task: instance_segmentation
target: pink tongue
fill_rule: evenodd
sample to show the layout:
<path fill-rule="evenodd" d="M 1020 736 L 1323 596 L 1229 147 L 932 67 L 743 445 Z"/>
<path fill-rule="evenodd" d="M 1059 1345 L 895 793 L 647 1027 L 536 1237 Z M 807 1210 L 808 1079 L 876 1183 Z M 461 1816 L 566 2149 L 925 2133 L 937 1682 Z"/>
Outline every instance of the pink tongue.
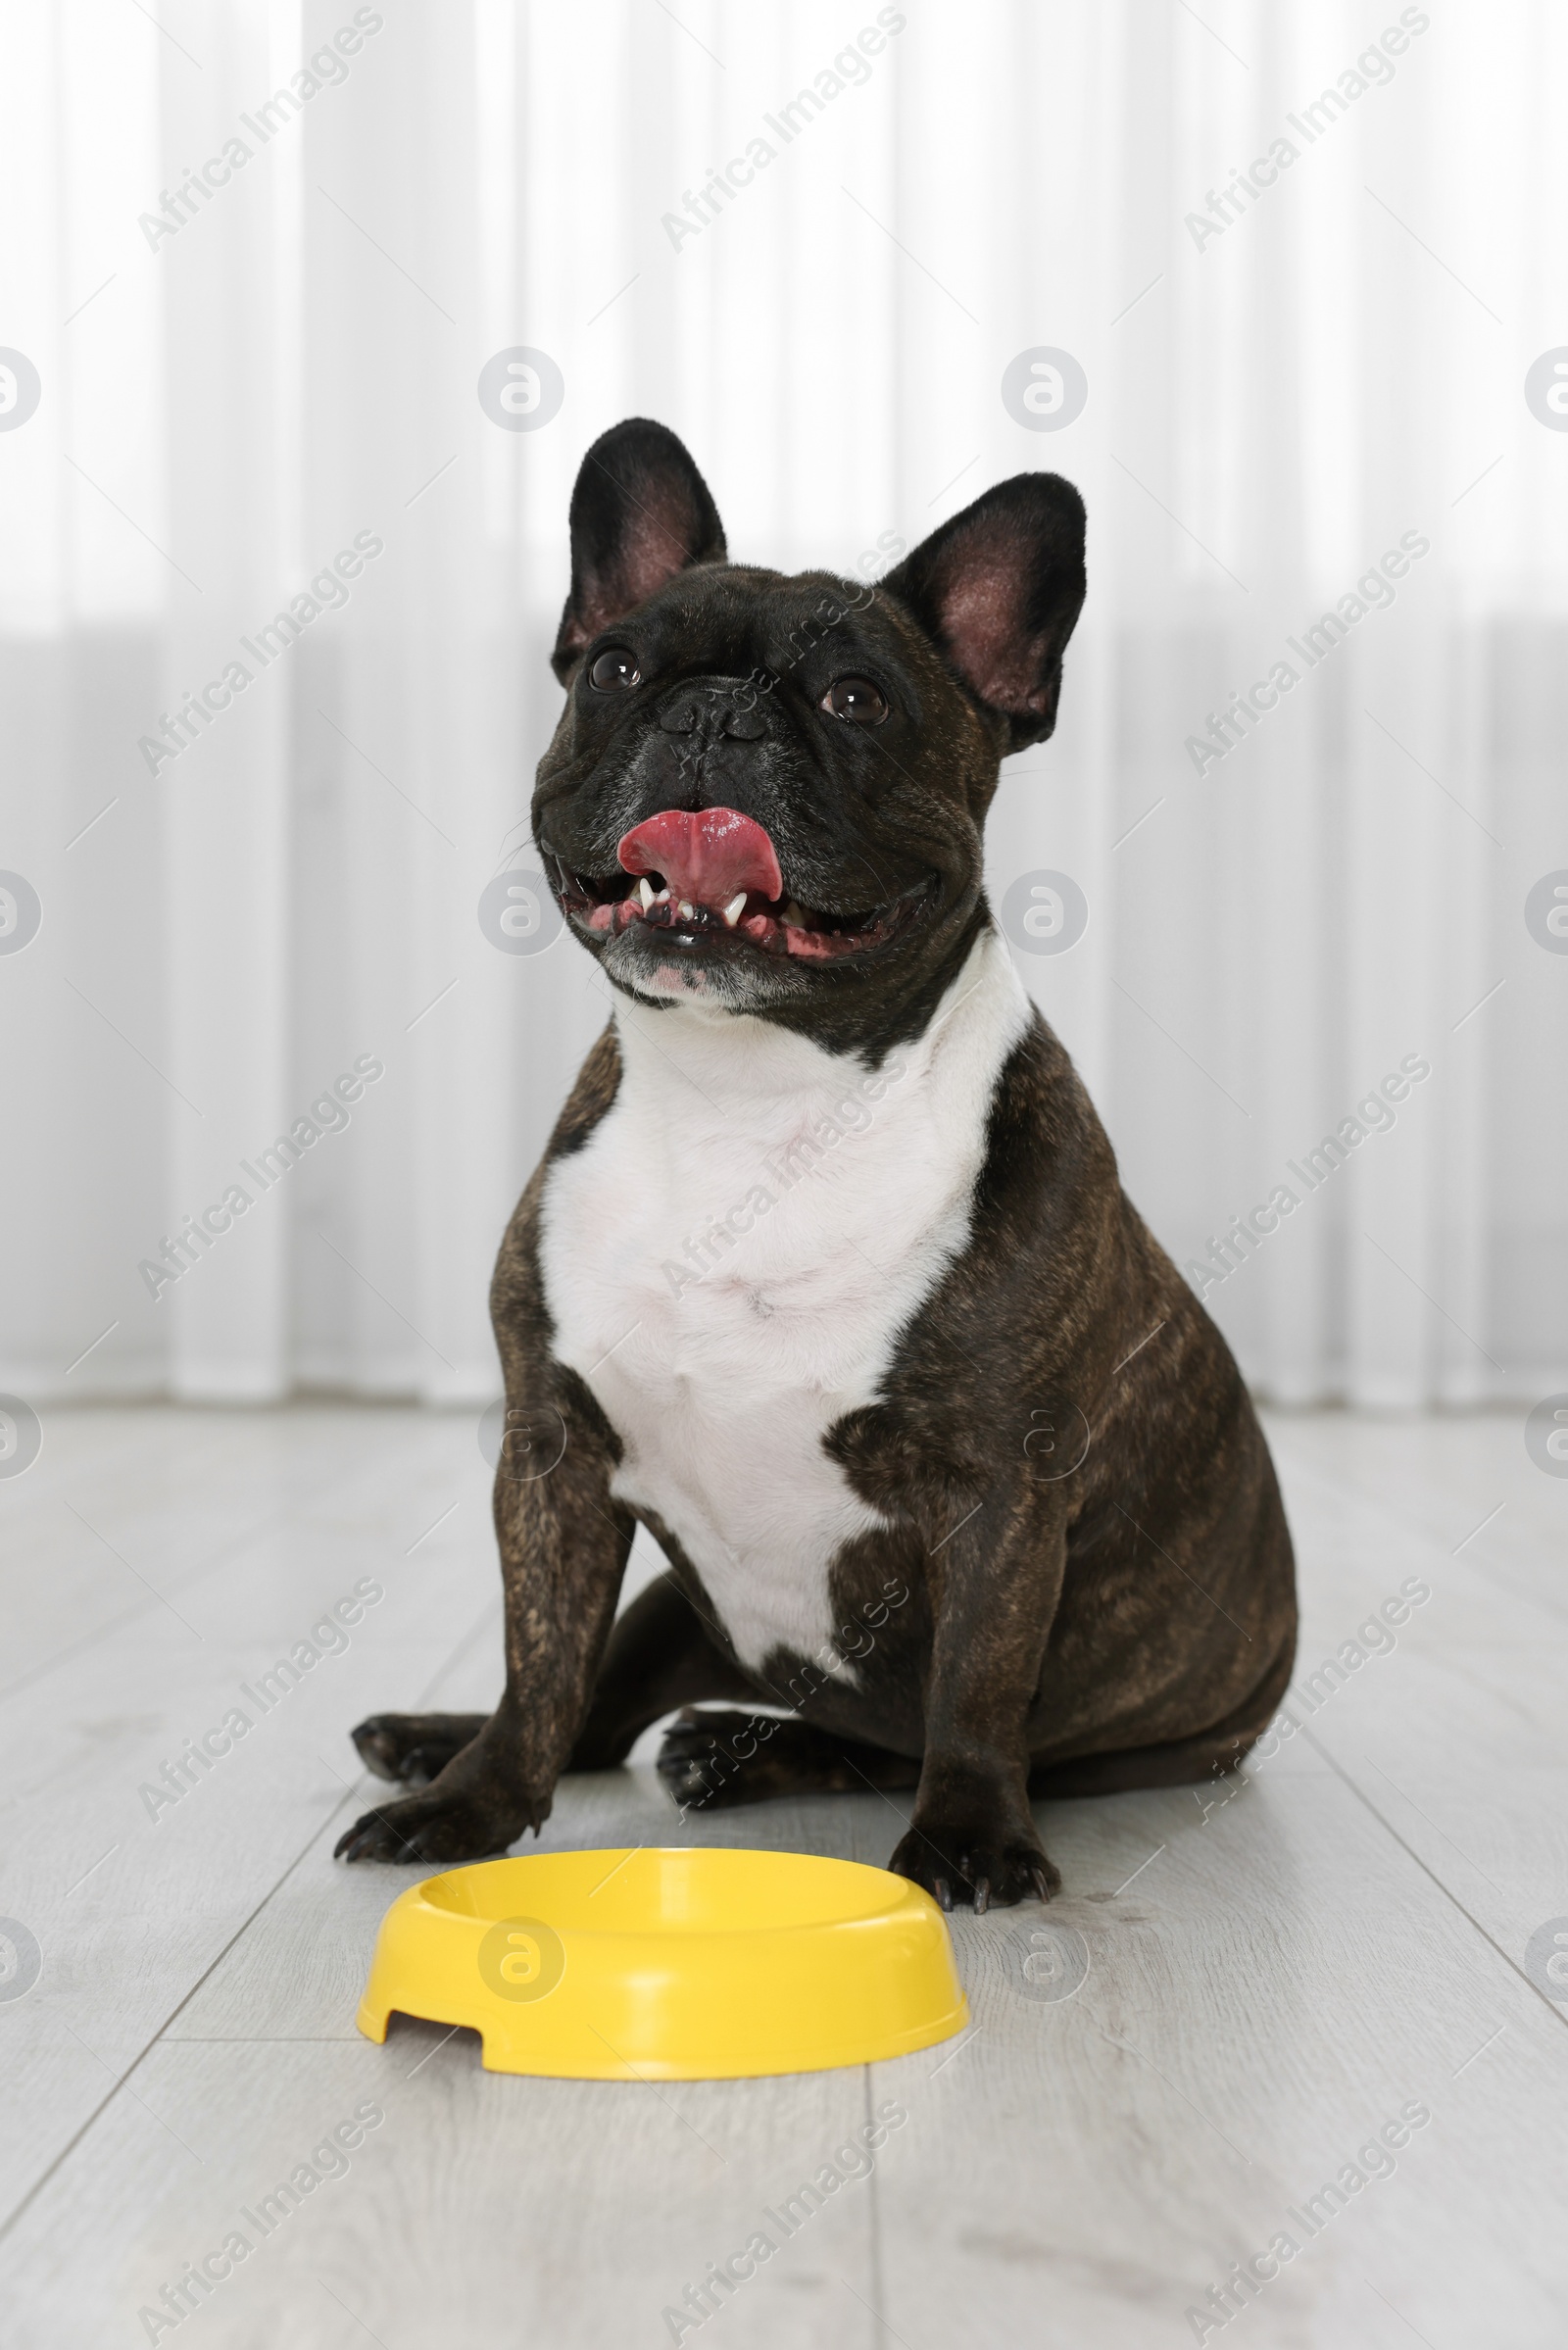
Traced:
<path fill-rule="evenodd" d="M 741 893 L 757 893 L 772 902 L 782 895 L 782 876 L 768 833 L 753 819 L 731 808 L 712 808 L 693 812 L 670 809 L 655 814 L 627 832 L 618 843 L 617 857 L 623 869 L 632 874 L 660 873 L 676 900 L 720 908 Z"/>

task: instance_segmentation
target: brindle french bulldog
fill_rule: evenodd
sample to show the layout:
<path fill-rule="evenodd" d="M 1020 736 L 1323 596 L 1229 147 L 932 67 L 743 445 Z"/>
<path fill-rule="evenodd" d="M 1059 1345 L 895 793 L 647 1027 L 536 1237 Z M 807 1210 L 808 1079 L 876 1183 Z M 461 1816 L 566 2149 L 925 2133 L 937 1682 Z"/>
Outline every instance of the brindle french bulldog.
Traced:
<path fill-rule="evenodd" d="M 538 774 L 532 825 L 567 925 L 615 990 L 615 1004 L 503 1240 L 491 1297 L 511 1431 L 493 1492 L 506 1599 L 506 1692 L 493 1715 L 375 1715 L 353 1735 L 370 1768 L 416 1790 L 365 1814 L 336 1847 L 347 1858 L 457 1863 L 499 1851 L 547 1818 L 560 1773 L 618 1765 L 644 1728 L 695 1701 L 732 1701 L 676 1722 L 659 1765 L 677 1795 L 717 1804 L 823 1788 L 913 1789 L 910 1822 L 890 1862 L 943 1902 L 1006 1903 L 1058 1888 L 1029 1799 L 1197 1781 L 1237 1764 L 1285 1692 L 1297 1637 L 1293 1554 L 1271 1458 L 1225 1342 L 1121 1191 L 1111 1148 L 1065 1052 L 1026 996 L 982 889 L 982 827 L 1003 758 L 1053 733 L 1065 647 L 1085 593 L 1083 502 L 1061 477 L 1030 472 L 1000 484 L 936 531 L 877 586 L 730 563 L 713 500 L 680 441 L 655 422 L 628 420 L 590 449 L 571 499 L 571 583 L 553 661 L 567 702 Z M 640 1520 L 669 1566 L 615 1622 L 622 1572 Z"/>

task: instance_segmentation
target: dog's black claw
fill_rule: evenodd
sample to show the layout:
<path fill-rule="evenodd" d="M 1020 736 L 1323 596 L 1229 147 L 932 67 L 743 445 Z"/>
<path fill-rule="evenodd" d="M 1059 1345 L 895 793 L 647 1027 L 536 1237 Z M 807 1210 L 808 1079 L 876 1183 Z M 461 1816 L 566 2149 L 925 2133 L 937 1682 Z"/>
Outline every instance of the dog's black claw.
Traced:
<path fill-rule="evenodd" d="M 408 1839 L 389 1828 L 378 1816 L 373 1814 L 360 1820 L 339 1840 L 333 1856 L 352 1862 L 367 1858 L 406 1859 L 413 1854 L 414 1848 Z"/>
<path fill-rule="evenodd" d="M 974 1820 L 953 1822 L 936 1816 L 929 1827 L 911 1828 L 896 1848 L 889 1866 L 923 1886 L 946 1912 L 956 1904 L 971 1905 L 978 1916 L 1037 1896 L 1046 1900 L 1061 1887 L 1059 1875 L 1034 1838 L 1031 1828 L 1008 1833 L 1008 1823 L 1001 1823 L 996 1834 L 977 1834 Z"/>
<path fill-rule="evenodd" d="M 333 1856 L 351 1863 L 368 1861 L 406 1865 L 418 1861 L 453 1864 L 480 1859 L 507 1849 L 529 1825 L 537 1829 L 549 1805 L 534 1806 L 508 1788 L 490 1787 L 475 1794 L 444 1796 L 426 1789 L 362 1815 L 339 1838 Z"/>

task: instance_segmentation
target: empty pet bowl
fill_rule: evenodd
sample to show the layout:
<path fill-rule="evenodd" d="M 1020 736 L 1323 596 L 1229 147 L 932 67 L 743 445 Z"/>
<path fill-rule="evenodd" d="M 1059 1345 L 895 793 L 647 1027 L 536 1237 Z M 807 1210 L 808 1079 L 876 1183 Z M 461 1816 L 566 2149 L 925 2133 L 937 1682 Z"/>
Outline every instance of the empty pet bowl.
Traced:
<path fill-rule="evenodd" d="M 968 2014 L 942 1913 L 925 1892 L 898 1875 L 842 1860 L 772 1851 L 646 1847 L 539 1854 L 460 1868 L 405 1890 L 383 1918 L 357 2025 L 370 2039 L 384 2041 L 391 2011 L 479 2031 L 487 2070 L 601 2080 L 731 2078 L 810 2071 L 890 2058 L 942 2041 L 963 2028 Z"/>

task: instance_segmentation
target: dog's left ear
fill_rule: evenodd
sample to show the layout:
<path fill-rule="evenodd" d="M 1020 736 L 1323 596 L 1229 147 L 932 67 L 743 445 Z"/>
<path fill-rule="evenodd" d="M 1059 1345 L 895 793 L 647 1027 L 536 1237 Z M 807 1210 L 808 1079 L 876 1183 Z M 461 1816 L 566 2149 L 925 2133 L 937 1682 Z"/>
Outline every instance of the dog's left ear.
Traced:
<path fill-rule="evenodd" d="M 726 560 L 724 532 L 711 494 L 680 439 L 664 425 L 645 418 L 630 418 L 605 432 L 584 457 L 570 504 L 571 583 L 551 663 L 563 683 L 584 647 L 689 564 Z"/>
<path fill-rule="evenodd" d="M 914 613 L 973 697 L 1006 723 L 1008 752 L 1048 738 L 1055 723 L 1062 657 L 1085 596 L 1085 507 L 1073 485 L 1054 474 L 1025 473 L 1001 483 L 929 536 L 881 584 Z"/>

